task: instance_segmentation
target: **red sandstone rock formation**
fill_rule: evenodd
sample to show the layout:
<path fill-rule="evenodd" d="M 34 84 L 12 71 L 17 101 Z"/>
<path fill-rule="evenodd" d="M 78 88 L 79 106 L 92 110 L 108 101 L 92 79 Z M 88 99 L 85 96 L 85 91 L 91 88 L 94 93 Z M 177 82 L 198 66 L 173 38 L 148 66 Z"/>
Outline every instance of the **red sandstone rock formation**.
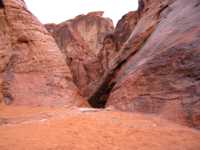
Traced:
<path fill-rule="evenodd" d="M 66 56 L 66 60 L 72 72 L 74 81 L 79 88 L 83 96 L 88 96 L 90 91 L 88 91 L 88 86 L 92 87 L 96 80 L 100 79 L 103 73 L 101 61 L 99 61 L 98 53 L 102 49 L 104 37 L 108 34 L 113 32 L 113 25 L 112 21 L 108 18 L 102 18 L 103 12 L 92 12 L 85 15 L 80 15 L 75 18 L 62 23 L 57 25 L 53 24 L 47 24 L 46 27 L 51 34 L 52 34 L 61 50 Z"/>
<path fill-rule="evenodd" d="M 1 40 L 0 49 L 0 100 L 6 103 L 36 105 L 78 105 L 82 103 L 82 99 L 77 92 L 77 88 L 72 81 L 72 76 L 70 71 L 66 64 L 68 63 L 73 74 L 73 79 L 80 89 L 82 95 L 89 97 L 90 104 L 95 107 L 103 107 L 107 101 L 106 106 L 113 106 L 119 110 L 135 112 L 140 112 L 160 115 L 168 119 L 193 127 L 200 128 L 200 101 L 199 96 L 200 90 L 200 83 L 199 79 L 200 73 L 200 43 L 199 37 L 200 29 L 200 6 L 198 0 L 139 0 L 140 5 L 138 11 L 129 13 L 120 20 L 114 32 L 111 20 L 102 17 L 102 12 L 93 12 L 86 15 L 81 15 L 58 25 L 50 24 L 45 26 L 54 37 L 61 50 L 61 53 L 54 40 L 46 30 L 28 10 L 22 0 L 5 0 L 0 6 L 0 36 Z"/>
<path fill-rule="evenodd" d="M 83 100 L 77 92 L 77 89 L 72 80 L 71 72 L 66 64 L 64 55 L 61 53 L 54 40 L 51 36 L 35 17 L 27 10 L 23 0 L 6 0 L 2 1 L 4 5 L 0 9 L 0 79 L 0 100 L 8 104 L 27 105 L 32 105 L 36 106 L 41 105 L 79 105 Z"/>
<path fill-rule="evenodd" d="M 140 0 L 139 12 L 131 12 L 122 18 L 113 33 L 111 29 L 105 27 L 105 34 L 111 31 L 108 35 L 98 35 L 95 30 L 101 31 L 105 24 L 96 27 L 91 20 L 101 17 L 102 12 L 96 12 L 81 16 L 60 25 L 47 25 L 48 30 L 53 34 L 64 55 L 61 52 L 48 32 L 26 8 L 23 0 L 0 0 L 0 101 L 7 103 L 32 105 L 36 106 L 47 105 L 67 105 L 59 107 L 5 106 L 0 104 L 0 150 L 18 150 L 25 149 L 32 150 L 41 149 L 45 150 L 54 149 L 77 149 L 82 150 L 99 149 L 103 150 L 116 149 L 131 150 L 135 149 L 152 150 L 200 150 L 200 132 L 162 119 L 165 118 L 198 128 L 200 124 L 200 103 L 199 99 L 200 93 L 200 4 L 199 0 Z M 76 82 L 82 86 L 86 86 L 84 79 L 86 79 L 85 74 L 93 75 L 95 81 L 89 80 L 93 86 L 88 85 L 89 100 L 92 105 L 98 107 L 105 105 L 107 99 L 107 105 L 112 107 L 105 109 L 77 108 L 65 109 L 70 106 L 76 106 L 85 102 L 77 93 L 77 89 L 72 81 L 71 73 L 66 65 L 65 58 L 77 78 Z M 135 114 L 122 112 L 115 109 L 111 106 L 125 111 L 149 113 L 154 115 Z M 99 75 L 95 72 L 100 66 L 103 76 Z M 94 60 L 98 61 L 96 66 L 92 64 Z M 78 65 L 72 61 L 78 61 Z M 88 17 L 90 21 L 87 23 Z"/>
<path fill-rule="evenodd" d="M 165 118 L 184 124 L 194 127 L 200 128 L 200 55 L 200 4 L 198 0 L 146 0 L 141 0 L 138 15 L 137 23 L 135 26 L 128 39 L 118 51 L 115 58 L 111 60 L 109 68 L 106 72 L 94 91 L 91 90 L 90 103 L 96 106 L 107 100 L 107 106 L 112 106 L 125 111 L 140 112 L 160 115 Z M 109 96 L 108 101 L 106 98 Z"/>
<path fill-rule="evenodd" d="M 117 47 L 117 49 L 121 49 L 121 48 L 126 41 L 127 41 L 134 29 L 138 21 L 139 17 L 139 15 L 137 11 L 132 11 L 134 12 L 130 12 L 123 16 L 121 20 L 120 19 L 116 27 L 114 32 L 114 36 L 116 41 Z"/>
<path fill-rule="evenodd" d="M 108 34 L 104 39 L 103 46 L 98 55 L 99 55 L 99 59 L 101 62 L 103 66 L 103 72 L 104 72 L 109 69 L 110 63 L 112 60 L 117 54 L 123 45 L 128 39 L 135 27 L 137 23 L 139 17 L 138 12 L 129 12 L 129 13 L 123 16 L 121 20 L 120 19 L 113 33 Z"/>

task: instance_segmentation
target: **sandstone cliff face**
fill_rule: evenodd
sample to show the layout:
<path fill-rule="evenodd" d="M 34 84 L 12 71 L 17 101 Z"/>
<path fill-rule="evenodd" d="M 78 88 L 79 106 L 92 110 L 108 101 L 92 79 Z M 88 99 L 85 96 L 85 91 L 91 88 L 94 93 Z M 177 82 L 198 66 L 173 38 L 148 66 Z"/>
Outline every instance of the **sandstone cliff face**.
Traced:
<path fill-rule="evenodd" d="M 104 39 L 103 46 L 98 55 L 99 55 L 99 60 L 101 61 L 103 68 L 103 72 L 105 72 L 110 68 L 112 59 L 117 55 L 119 51 L 130 36 L 136 25 L 139 18 L 139 16 L 138 12 L 130 12 L 128 13 L 122 17 L 122 19 L 118 22 L 116 27 L 113 33 L 108 34 Z"/>
<path fill-rule="evenodd" d="M 199 79 L 200 75 L 200 4 L 198 0 L 139 0 L 140 5 L 138 11 L 134 12 L 130 12 L 121 19 L 114 31 L 111 19 L 102 18 L 102 12 L 93 12 L 86 15 L 81 15 L 58 25 L 52 24 L 45 25 L 49 33 L 26 8 L 23 0 L 5 0 L 0 3 L 0 70 L 0 101 L 10 104 L 42 105 L 65 105 L 72 106 L 84 103 L 83 99 L 79 95 L 76 87 L 73 82 L 74 81 L 79 88 L 83 96 L 88 97 L 91 105 L 95 107 L 113 106 L 119 110 L 155 114 L 159 115 L 170 120 L 196 128 L 200 128 L 200 83 Z M 53 35 L 54 39 L 50 36 L 49 32 Z"/>
<path fill-rule="evenodd" d="M 5 0 L 1 1 L 4 7 L 0 7 L 0 78 L 0 100 L 7 104 L 28 105 L 32 105 L 36 106 L 41 105 L 78 105 L 83 99 L 77 94 L 77 89 L 72 80 L 71 72 L 65 62 L 65 58 L 57 46 L 54 40 L 51 36 L 35 17 L 27 10 L 23 0 Z"/>
<path fill-rule="evenodd" d="M 102 18 L 103 12 L 92 12 L 85 15 L 80 15 L 73 19 L 67 21 L 63 23 L 57 25 L 53 24 L 47 24 L 46 27 L 51 34 L 52 34 L 61 50 L 66 56 L 66 60 L 72 72 L 74 81 L 80 90 L 82 95 L 87 97 L 89 93 L 88 87 L 93 85 L 97 79 L 98 80 L 102 76 L 103 72 L 101 61 L 99 60 L 98 53 L 102 48 L 104 37 L 108 34 L 113 32 L 113 25 L 112 21 L 108 18 Z"/>
<path fill-rule="evenodd" d="M 200 129 L 200 0 L 139 0 L 140 6 L 138 12 L 130 12 L 121 19 L 114 31 L 109 21 L 102 18 L 102 12 L 96 12 L 81 16 L 59 25 L 51 24 L 46 26 L 55 39 L 47 31 L 31 13 L 27 10 L 23 0 L 0 0 L 0 102 L 16 105 L 6 106 L 0 104 L 0 150 L 19 150 L 24 149 L 33 150 L 40 149 L 44 150 L 57 149 L 77 149 L 82 150 L 99 149 L 104 150 L 113 149 L 134 150 L 132 149 L 157 150 L 171 149 L 176 150 L 200 150 L 200 132 L 162 119 L 165 118 L 193 127 Z M 87 88 L 90 104 L 95 107 L 109 106 L 105 109 L 81 108 L 74 107 L 66 110 L 66 106 L 79 106 L 85 102 L 78 94 L 72 78 L 80 88 Z M 103 19 L 103 25 L 96 25 L 97 21 Z M 131 112 L 139 112 L 157 115 L 146 115 L 139 113 L 132 114 Z M 44 105 L 61 107 L 31 107 Z M 108 23 L 109 28 L 105 27 L 104 22 Z M 66 62 L 71 65 L 69 70 Z M 29 106 L 15 106 L 21 104 Z M 55 40 L 61 49 L 57 47 Z M 70 70 L 74 73 L 72 77 Z M 117 110 L 130 111 L 123 112 Z"/>
<path fill-rule="evenodd" d="M 135 27 L 136 27 L 139 17 L 139 15 L 137 11 L 132 11 L 134 12 L 130 12 L 123 16 L 121 20 L 118 21 L 120 22 L 118 22 L 114 32 L 114 35 L 117 46 L 117 49 L 121 49 L 121 48 L 126 41 L 127 41 Z"/>
<path fill-rule="evenodd" d="M 121 110 L 127 111 L 148 113 L 161 115 L 165 118 L 184 124 L 194 127 L 200 128 L 200 73 L 200 4 L 198 0 L 193 0 L 189 1 L 185 0 L 141 0 L 139 9 L 137 23 L 127 40 L 117 54 L 116 57 L 111 60 L 109 69 L 105 73 L 94 91 L 91 91 L 90 101 L 95 107 L 102 101 L 107 101 L 107 106 L 113 106 Z"/>

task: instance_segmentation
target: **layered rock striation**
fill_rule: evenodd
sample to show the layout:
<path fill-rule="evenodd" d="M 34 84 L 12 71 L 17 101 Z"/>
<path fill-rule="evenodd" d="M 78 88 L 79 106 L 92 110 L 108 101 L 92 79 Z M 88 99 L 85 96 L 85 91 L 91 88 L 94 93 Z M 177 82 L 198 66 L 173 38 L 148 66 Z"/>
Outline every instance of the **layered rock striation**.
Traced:
<path fill-rule="evenodd" d="M 200 6 L 198 0 L 193 0 L 189 1 L 185 0 L 140 0 L 140 5 L 138 11 L 136 12 L 129 18 L 124 16 L 118 25 L 119 29 L 116 29 L 118 34 L 113 34 L 112 36 L 115 41 L 115 45 L 119 45 L 115 57 L 109 60 L 109 64 L 103 76 L 96 85 L 96 88 L 91 89 L 91 94 L 89 100 L 92 105 L 100 108 L 102 103 L 106 103 L 106 106 L 113 106 L 119 110 L 135 112 L 139 112 L 159 115 L 170 120 L 193 127 L 200 128 L 200 71 Z M 119 35 L 128 37 L 117 40 Z"/>
<path fill-rule="evenodd" d="M 122 17 L 114 30 L 112 21 L 108 18 L 102 17 L 103 12 L 92 12 L 85 15 L 80 15 L 72 19 L 59 24 L 48 24 L 44 27 L 27 9 L 23 0 L 5 0 L 0 2 L 0 101 L 7 104 L 40 106 L 42 105 L 55 106 L 59 105 L 76 106 L 84 105 L 86 103 L 80 95 L 87 98 L 92 107 L 113 107 L 119 110 L 126 111 L 153 114 L 191 127 L 200 128 L 200 20 L 200 5 L 199 0 L 139 0 L 139 6 L 138 11 L 130 12 Z"/>
<path fill-rule="evenodd" d="M 74 82 L 79 88 L 82 95 L 86 97 L 88 96 L 90 92 L 87 87 L 93 87 L 96 81 L 100 79 L 103 74 L 103 64 L 101 64 L 102 61 L 100 60 L 99 53 L 103 46 L 104 39 L 106 35 L 112 33 L 114 28 L 113 24 L 111 19 L 102 17 L 104 12 L 92 12 L 85 15 L 80 15 L 74 18 L 75 19 L 68 20 L 60 24 L 49 24 L 45 25 L 48 30 L 53 36 L 62 52 L 66 57 L 66 61 L 70 68 L 73 75 Z"/>
<path fill-rule="evenodd" d="M 1 0 L 0 15 L 0 101 L 4 102 L 7 104 L 40 106 L 43 105 L 53 106 L 58 105 L 65 105 L 70 106 L 79 105 L 80 103 L 84 103 L 83 98 L 81 98 L 76 87 L 73 82 L 71 72 L 65 61 L 65 57 L 60 51 L 52 37 L 45 28 L 27 9 L 23 0 Z"/>

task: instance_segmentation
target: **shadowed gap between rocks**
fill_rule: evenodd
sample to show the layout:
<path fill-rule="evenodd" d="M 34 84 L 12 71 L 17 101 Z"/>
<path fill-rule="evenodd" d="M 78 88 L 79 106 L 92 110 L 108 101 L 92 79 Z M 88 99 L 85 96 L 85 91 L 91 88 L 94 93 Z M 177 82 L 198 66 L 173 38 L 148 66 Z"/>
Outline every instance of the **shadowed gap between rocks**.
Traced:
<path fill-rule="evenodd" d="M 144 46 L 146 42 L 154 31 L 155 31 L 156 26 L 159 24 L 160 16 L 160 15 L 165 9 L 169 7 L 169 5 L 167 5 L 165 6 L 160 8 L 160 9 L 157 13 L 157 17 L 159 18 L 157 22 L 151 26 L 144 32 L 139 34 L 137 38 L 132 40 L 134 41 L 130 43 L 124 43 L 124 47 L 119 51 L 123 50 L 123 55 L 119 56 L 118 57 L 113 66 L 107 70 L 102 78 L 99 82 L 96 89 L 92 90 L 90 95 L 88 99 L 89 104 L 93 107 L 96 108 L 105 108 L 106 103 L 111 91 L 116 84 L 116 81 L 112 80 L 115 78 L 116 74 L 117 71 L 133 56 Z M 139 3 L 138 13 L 140 14 L 144 6 L 142 5 L 144 5 L 143 1 Z M 132 48 L 132 45 L 136 45 L 135 47 L 133 46 Z"/>
<path fill-rule="evenodd" d="M 137 38 L 134 39 L 131 43 L 127 42 L 121 50 L 120 49 L 121 52 L 117 59 L 115 60 L 113 64 L 105 73 L 101 80 L 98 84 L 96 89 L 93 90 L 95 91 L 91 91 L 91 95 L 89 96 L 88 101 L 92 107 L 97 108 L 105 108 L 106 103 L 110 93 L 114 86 L 115 86 L 116 82 L 114 79 L 118 70 L 128 62 L 130 58 L 136 54 L 145 44 L 151 35 L 154 31 L 159 22 L 156 22 L 156 23 L 148 28 L 143 32 L 136 36 Z"/>
<path fill-rule="evenodd" d="M 115 86 L 116 82 L 112 81 L 113 77 L 115 76 L 116 70 L 120 69 L 121 67 L 127 60 L 125 60 L 120 63 L 119 63 L 117 67 L 110 71 L 106 72 L 102 79 L 100 85 L 97 89 L 94 94 L 92 94 L 90 98 L 88 100 L 90 105 L 95 108 L 105 108 L 106 103 L 110 93 L 114 86 Z"/>
<path fill-rule="evenodd" d="M 134 55 L 138 52 L 138 50 L 142 48 L 145 44 L 148 39 L 153 31 L 151 31 L 142 41 L 138 48 L 135 49 L 137 50 L 132 51 L 124 57 L 118 57 L 117 63 L 106 72 L 100 82 L 97 88 L 90 96 L 88 100 L 89 103 L 92 107 L 97 108 L 105 108 L 106 103 L 110 93 L 114 86 L 115 86 L 116 82 L 116 81 L 112 80 L 115 78 L 116 74 L 117 71 Z M 154 30 L 153 27 L 152 29 Z"/>
<path fill-rule="evenodd" d="M 91 106 L 95 108 L 105 108 L 106 103 L 110 93 L 115 85 L 116 85 L 116 82 L 111 80 L 115 77 L 117 70 L 118 70 L 125 64 L 132 55 L 136 54 L 137 51 L 135 52 L 129 56 L 127 57 L 129 58 L 125 59 L 118 63 L 118 64 L 115 68 L 108 70 L 109 71 L 105 73 L 97 89 L 93 94 L 92 93 L 88 100 L 88 101 Z"/>
<path fill-rule="evenodd" d="M 6 6 L 4 6 L 4 1 L 2 0 L 0 0 L 0 9 L 2 9 Z"/>

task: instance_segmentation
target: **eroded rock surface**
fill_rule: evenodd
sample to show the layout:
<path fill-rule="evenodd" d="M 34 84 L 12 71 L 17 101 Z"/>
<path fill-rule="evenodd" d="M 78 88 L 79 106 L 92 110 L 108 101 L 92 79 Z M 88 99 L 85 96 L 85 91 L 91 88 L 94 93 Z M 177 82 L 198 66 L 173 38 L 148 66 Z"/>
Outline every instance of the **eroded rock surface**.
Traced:
<path fill-rule="evenodd" d="M 7 104 L 28 105 L 40 106 L 41 105 L 79 105 L 84 100 L 79 95 L 76 87 L 73 82 L 70 70 L 66 64 L 64 55 L 60 51 L 52 37 L 40 23 L 27 9 L 23 0 L 4 0 L 0 9 L 0 79 L 0 100 Z"/>
<path fill-rule="evenodd" d="M 52 34 L 61 50 L 66 56 L 66 61 L 70 67 L 72 72 L 74 81 L 80 90 L 82 95 L 87 97 L 89 93 L 88 86 L 92 86 L 95 82 L 97 80 L 103 75 L 103 71 L 101 62 L 98 56 L 100 50 L 102 49 L 104 37 L 108 34 L 113 32 L 113 25 L 112 21 L 108 18 L 102 18 L 103 12 L 92 12 L 85 15 L 80 15 L 72 19 L 57 25 L 53 24 L 47 24 L 46 27 L 51 34 Z"/>
<path fill-rule="evenodd" d="M 115 57 L 111 60 L 109 68 L 105 73 L 94 91 L 91 91 L 90 100 L 91 103 L 97 106 L 102 101 L 107 101 L 107 106 L 113 106 L 121 110 L 136 112 L 151 113 L 163 116 L 163 117 L 192 127 L 200 128 L 200 52 L 200 6 L 198 0 L 147 0 L 141 0 L 138 12 L 138 17 L 137 22 L 127 41 L 121 47 Z"/>

